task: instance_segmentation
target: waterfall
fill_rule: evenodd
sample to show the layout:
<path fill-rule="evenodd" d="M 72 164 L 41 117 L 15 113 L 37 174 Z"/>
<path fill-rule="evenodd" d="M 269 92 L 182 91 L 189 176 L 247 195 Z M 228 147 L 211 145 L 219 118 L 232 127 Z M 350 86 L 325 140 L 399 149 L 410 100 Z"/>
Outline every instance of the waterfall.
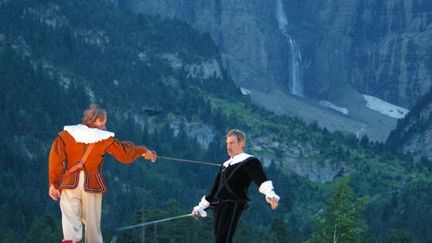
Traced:
<path fill-rule="evenodd" d="M 276 13 L 275 13 L 279 28 L 282 34 L 288 39 L 290 50 L 290 61 L 289 59 L 291 75 L 290 77 L 289 84 L 290 93 L 302 97 L 303 95 L 303 80 L 302 82 L 303 77 L 301 67 L 301 63 L 302 59 L 300 50 L 299 46 L 295 40 L 288 34 L 288 21 L 283 7 L 282 0 L 276 0 Z"/>

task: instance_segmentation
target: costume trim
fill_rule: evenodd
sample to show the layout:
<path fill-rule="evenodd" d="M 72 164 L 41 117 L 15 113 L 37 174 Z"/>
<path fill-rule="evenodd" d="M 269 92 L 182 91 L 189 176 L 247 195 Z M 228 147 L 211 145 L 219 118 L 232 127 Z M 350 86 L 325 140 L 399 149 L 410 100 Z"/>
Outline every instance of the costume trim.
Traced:
<path fill-rule="evenodd" d="M 104 186 L 104 182 L 103 184 L 102 178 L 99 172 L 95 172 L 97 173 L 95 175 L 99 185 L 99 188 L 90 188 L 89 185 L 90 173 L 86 172 L 85 171 L 85 175 L 86 179 L 84 184 L 84 188 L 86 192 L 98 193 L 102 193 L 106 191 L 106 189 Z"/>
<path fill-rule="evenodd" d="M 272 182 L 273 181 L 267 180 L 269 181 L 266 181 L 261 184 L 259 188 L 259 192 L 266 195 L 273 191 L 274 189 Z"/>
<path fill-rule="evenodd" d="M 236 155 L 225 162 L 223 164 L 224 167 L 228 167 L 228 166 L 236 164 L 242 162 L 248 158 L 253 156 L 252 155 L 245 153 L 241 153 L 237 155 Z"/>
<path fill-rule="evenodd" d="M 200 207 L 204 209 L 208 208 L 210 206 L 210 202 L 207 201 L 205 197 L 206 196 L 203 196 L 199 204 Z"/>
<path fill-rule="evenodd" d="M 115 136 L 115 133 L 98 129 L 96 128 L 90 128 L 85 125 L 81 124 L 77 124 L 79 125 L 65 126 L 64 127 L 64 131 L 66 131 L 73 137 L 76 142 L 81 143 L 89 144 L 91 143 L 95 143 Z"/>
<path fill-rule="evenodd" d="M 204 210 L 208 208 L 210 205 L 210 204 L 205 198 L 205 196 L 203 196 L 199 204 L 193 208 L 193 210 L 198 212 L 199 213 L 201 217 L 205 217 L 207 216 L 207 212 L 205 211 Z"/>
<path fill-rule="evenodd" d="M 262 183 L 259 188 L 259 192 L 265 195 L 267 199 L 268 198 L 276 198 L 279 202 L 280 197 L 274 192 L 274 188 L 272 183 L 273 182 L 269 180 Z"/>
<path fill-rule="evenodd" d="M 63 180 L 61 185 L 60 188 L 63 189 L 73 189 L 77 187 L 79 182 L 79 175 L 80 171 L 76 171 L 74 176 L 74 179 L 72 184 L 63 184 Z"/>

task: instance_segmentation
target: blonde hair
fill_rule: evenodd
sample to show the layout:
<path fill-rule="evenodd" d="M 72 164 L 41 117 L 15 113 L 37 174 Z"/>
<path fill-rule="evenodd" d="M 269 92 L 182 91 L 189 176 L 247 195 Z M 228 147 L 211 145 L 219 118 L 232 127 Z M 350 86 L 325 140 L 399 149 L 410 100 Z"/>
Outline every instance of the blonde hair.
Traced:
<path fill-rule="evenodd" d="M 237 138 L 238 142 L 244 142 L 245 145 L 246 143 L 246 137 L 245 133 L 241 131 L 238 129 L 232 129 L 227 132 L 226 137 L 227 139 L 230 136 L 235 136 Z"/>
<path fill-rule="evenodd" d="M 99 108 L 96 104 L 92 103 L 83 113 L 83 117 L 82 122 L 84 125 L 91 126 L 91 127 L 94 126 L 94 122 L 98 119 L 102 120 L 107 118 L 107 113 L 105 109 Z"/>

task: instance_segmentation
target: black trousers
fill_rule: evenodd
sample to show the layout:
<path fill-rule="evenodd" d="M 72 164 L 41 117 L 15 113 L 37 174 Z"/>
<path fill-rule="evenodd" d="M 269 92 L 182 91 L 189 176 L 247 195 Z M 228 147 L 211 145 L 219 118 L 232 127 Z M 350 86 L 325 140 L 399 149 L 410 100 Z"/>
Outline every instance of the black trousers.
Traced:
<path fill-rule="evenodd" d="M 233 238 L 236 228 L 237 224 L 242 213 L 244 208 L 244 203 L 231 201 L 227 201 L 229 202 L 224 202 L 217 205 L 214 209 L 214 232 L 217 243 L 232 243 Z"/>

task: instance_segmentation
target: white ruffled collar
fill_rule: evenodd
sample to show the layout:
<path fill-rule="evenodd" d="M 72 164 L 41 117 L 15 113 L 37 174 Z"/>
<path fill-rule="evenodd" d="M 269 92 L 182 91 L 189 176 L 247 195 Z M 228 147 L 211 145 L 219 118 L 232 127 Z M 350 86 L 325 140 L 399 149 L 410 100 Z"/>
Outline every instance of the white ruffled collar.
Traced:
<path fill-rule="evenodd" d="M 87 127 L 88 126 L 81 124 L 77 124 L 79 125 L 65 126 L 64 127 L 64 131 L 66 131 L 74 138 L 76 142 L 81 143 L 89 144 L 90 143 L 95 143 L 115 136 L 116 135 L 112 132 L 101 130 L 100 129 Z"/>
<path fill-rule="evenodd" d="M 228 166 L 236 164 L 241 162 L 245 160 L 250 157 L 252 157 L 253 156 L 244 152 L 237 155 L 236 155 L 225 162 L 223 164 L 224 167 L 228 167 Z"/>

